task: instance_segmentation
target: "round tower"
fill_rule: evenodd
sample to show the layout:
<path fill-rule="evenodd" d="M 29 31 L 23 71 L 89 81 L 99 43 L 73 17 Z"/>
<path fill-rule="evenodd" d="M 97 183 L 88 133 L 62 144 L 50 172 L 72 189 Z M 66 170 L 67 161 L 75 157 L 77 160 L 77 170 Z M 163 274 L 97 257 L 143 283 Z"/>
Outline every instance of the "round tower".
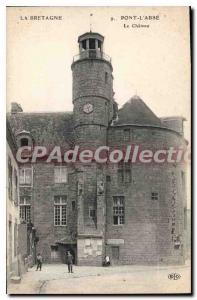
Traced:
<path fill-rule="evenodd" d="M 75 131 L 78 143 L 86 146 L 90 143 L 94 143 L 94 146 L 105 145 L 106 141 L 106 129 L 113 116 L 113 79 L 112 72 L 113 70 L 110 57 L 103 52 L 103 47 L 104 37 L 98 33 L 88 32 L 78 37 L 79 49 L 79 54 L 75 56 L 71 67 L 73 76 L 73 99 L 74 109 Z"/>
<path fill-rule="evenodd" d="M 115 106 L 113 99 L 113 81 L 111 59 L 103 51 L 103 47 L 104 37 L 98 33 L 88 32 L 78 37 L 79 49 L 79 54 L 74 57 L 72 65 L 73 81 L 74 126 L 75 132 L 75 144 L 79 145 L 81 149 L 95 150 L 97 147 L 106 145 L 107 128 L 114 116 L 113 109 Z M 77 250 L 78 264 L 102 265 L 105 249 L 104 237 L 105 233 L 105 167 L 98 166 L 95 161 L 90 164 L 82 164 L 78 166 L 78 183 L 80 190 L 78 187 L 78 196 L 77 200 L 78 206 L 77 233 Z M 87 249 L 87 242 L 93 254 L 86 255 Z"/>

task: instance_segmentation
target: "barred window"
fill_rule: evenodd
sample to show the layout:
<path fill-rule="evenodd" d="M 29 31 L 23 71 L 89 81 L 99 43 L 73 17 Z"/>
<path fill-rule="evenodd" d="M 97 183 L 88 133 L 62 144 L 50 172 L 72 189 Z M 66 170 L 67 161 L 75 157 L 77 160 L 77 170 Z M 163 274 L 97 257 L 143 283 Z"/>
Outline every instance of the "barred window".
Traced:
<path fill-rule="evenodd" d="M 19 179 L 20 185 L 32 185 L 32 168 L 30 167 L 28 168 L 21 168 L 19 171 Z"/>
<path fill-rule="evenodd" d="M 29 223 L 31 219 L 31 197 L 27 196 L 26 197 L 22 196 L 21 198 L 20 196 L 20 218 L 21 220 L 27 222 L 25 223 Z"/>
<path fill-rule="evenodd" d="M 118 181 L 119 183 L 123 183 L 127 184 L 131 182 L 131 165 L 128 163 L 124 163 L 120 162 L 118 166 Z"/>
<path fill-rule="evenodd" d="M 124 200 L 124 196 L 114 196 L 113 199 L 113 224 L 116 225 L 121 225 L 125 223 L 125 211 Z"/>
<path fill-rule="evenodd" d="M 54 175 L 55 183 L 66 183 L 67 181 L 67 168 L 64 166 L 55 166 L 54 171 Z"/>
<path fill-rule="evenodd" d="M 157 192 L 152 192 L 151 195 L 151 199 L 154 200 L 158 200 L 159 198 L 159 193 Z"/>
<path fill-rule="evenodd" d="M 67 197 L 65 196 L 55 196 L 54 199 L 54 225 L 57 226 L 65 226 L 67 222 Z"/>

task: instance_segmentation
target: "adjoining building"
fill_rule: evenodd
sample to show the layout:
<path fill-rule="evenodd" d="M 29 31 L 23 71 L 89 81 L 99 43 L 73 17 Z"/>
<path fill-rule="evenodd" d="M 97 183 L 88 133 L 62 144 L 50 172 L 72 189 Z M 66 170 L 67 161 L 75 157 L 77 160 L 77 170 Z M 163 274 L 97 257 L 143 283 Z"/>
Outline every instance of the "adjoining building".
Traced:
<path fill-rule="evenodd" d="M 18 189 L 18 167 L 17 163 L 15 159 L 15 153 L 17 149 L 10 126 L 7 123 L 7 186 L 6 190 L 7 198 L 7 273 L 8 279 L 14 275 L 18 275 L 19 272 L 18 267 L 19 260 L 18 253 L 18 226 L 20 222 L 19 220 L 18 197 L 19 190 Z"/>
<path fill-rule="evenodd" d="M 7 121 L 6 148 L 7 163 L 6 194 L 7 199 L 6 204 L 6 208 L 7 216 L 6 220 L 7 242 L 6 240 L 7 250 L 6 262 L 7 270 L 7 279 L 9 284 L 10 281 L 16 283 L 20 282 L 21 278 L 23 274 L 27 270 L 29 266 L 32 266 L 35 261 L 35 250 L 37 239 L 35 230 L 30 222 L 26 222 L 23 218 L 22 212 L 24 211 L 21 208 L 23 204 L 19 203 L 19 167 L 18 162 L 16 159 L 17 146 L 16 141 L 9 123 Z"/>
<path fill-rule="evenodd" d="M 101 265 L 105 256 L 109 255 L 113 264 L 158 264 L 183 263 L 185 259 L 186 240 L 185 240 L 187 209 L 185 180 L 186 174 L 185 165 L 181 163 L 147 164 L 136 163 L 100 164 L 96 162 L 82 164 L 78 163 L 65 164 L 55 161 L 50 164 L 41 159 L 35 163 L 20 164 L 19 174 L 20 196 L 20 217 L 28 223 L 32 222 L 39 238 L 37 249 L 43 256 L 45 262 L 64 262 L 67 250 L 71 251 L 78 265 Z M 98 33 L 88 32 L 78 37 L 79 53 L 72 61 L 73 87 L 73 112 L 35 113 L 23 112 L 21 107 L 17 103 L 13 103 L 11 112 L 8 116 L 9 122 L 17 141 L 18 147 L 25 146 L 44 146 L 50 149 L 57 145 L 72 150 L 76 144 L 83 149 L 95 149 L 100 146 L 108 146 L 113 149 L 122 149 L 127 145 L 136 144 L 145 149 L 153 149 L 186 148 L 187 144 L 183 135 L 183 118 L 179 117 L 167 118 L 160 118 L 151 111 L 139 96 L 133 96 L 120 110 L 114 98 L 113 83 L 113 69 L 110 57 L 103 52 L 104 37 Z"/>
<path fill-rule="evenodd" d="M 6 263 L 7 267 L 7 278 L 8 282 L 12 281 L 16 282 L 20 281 L 22 275 L 25 271 L 25 261 L 23 256 L 24 250 L 27 255 L 26 248 L 27 250 L 27 229 L 25 224 L 21 224 L 19 213 L 19 170 L 18 163 L 15 158 L 17 147 L 14 136 L 9 123 L 7 123 L 7 135 L 6 137 L 7 141 L 6 145 L 7 165 L 7 176 L 6 195 L 7 199 L 6 206 L 7 216 L 6 220 L 7 242 L 7 259 Z"/>

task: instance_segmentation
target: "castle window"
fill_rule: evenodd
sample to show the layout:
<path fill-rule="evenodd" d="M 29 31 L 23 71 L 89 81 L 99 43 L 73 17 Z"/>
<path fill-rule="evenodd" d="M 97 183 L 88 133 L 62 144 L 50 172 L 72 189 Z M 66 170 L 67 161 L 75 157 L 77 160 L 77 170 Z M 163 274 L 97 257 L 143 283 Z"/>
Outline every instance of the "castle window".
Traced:
<path fill-rule="evenodd" d="M 106 179 L 107 182 L 111 182 L 111 178 L 109 174 L 108 176 L 107 174 Z"/>
<path fill-rule="evenodd" d="M 125 183 L 130 183 L 131 181 L 131 170 L 129 169 L 125 169 Z"/>
<path fill-rule="evenodd" d="M 127 184 L 131 182 L 131 173 L 130 164 L 127 164 L 119 163 L 118 174 L 118 181 L 119 183 L 123 183 Z"/>
<path fill-rule="evenodd" d="M 113 199 L 113 224 L 116 225 L 121 225 L 125 223 L 125 213 L 124 200 L 124 196 L 114 196 Z"/>
<path fill-rule="evenodd" d="M 57 226 L 65 226 L 67 222 L 67 197 L 65 196 L 55 196 L 54 199 L 54 225 Z"/>
<path fill-rule="evenodd" d="M 30 186 L 32 183 L 32 168 L 30 167 L 26 168 L 21 168 L 19 171 L 19 179 L 20 185 L 26 185 Z"/>
<path fill-rule="evenodd" d="M 154 200 L 158 200 L 159 198 L 159 193 L 157 192 L 152 192 L 151 195 L 151 199 Z"/>
<path fill-rule="evenodd" d="M 27 222 L 25 223 L 29 223 L 31 219 L 31 197 L 29 196 L 25 196 L 20 197 L 20 218 L 21 220 Z"/>
<path fill-rule="evenodd" d="M 124 136 L 123 134 L 124 138 L 125 143 L 126 141 L 130 141 L 130 129 L 124 129 Z"/>
<path fill-rule="evenodd" d="M 108 80 L 109 76 L 107 72 L 105 72 L 105 83 L 108 83 Z"/>
<path fill-rule="evenodd" d="M 18 133 L 16 138 L 17 142 L 17 146 L 19 147 L 23 147 L 32 146 L 33 144 L 33 139 L 29 131 L 23 130 L 22 131 Z"/>
<path fill-rule="evenodd" d="M 72 201 L 72 211 L 75 211 L 76 207 L 76 202 L 74 201 Z"/>
<path fill-rule="evenodd" d="M 123 169 L 118 169 L 118 181 L 119 183 L 123 183 L 124 181 L 124 173 Z"/>
<path fill-rule="evenodd" d="M 54 177 L 55 183 L 66 183 L 67 181 L 67 167 L 63 166 L 55 166 L 54 171 Z"/>
<path fill-rule="evenodd" d="M 96 210 L 92 207 L 90 207 L 89 210 L 89 217 L 93 219 L 96 217 Z"/>
<path fill-rule="evenodd" d="M 28 138 L 22 138 L 21 137 L 20 142 L 21 147 L 26 146 L 28 146 L 29 143 Z"/>

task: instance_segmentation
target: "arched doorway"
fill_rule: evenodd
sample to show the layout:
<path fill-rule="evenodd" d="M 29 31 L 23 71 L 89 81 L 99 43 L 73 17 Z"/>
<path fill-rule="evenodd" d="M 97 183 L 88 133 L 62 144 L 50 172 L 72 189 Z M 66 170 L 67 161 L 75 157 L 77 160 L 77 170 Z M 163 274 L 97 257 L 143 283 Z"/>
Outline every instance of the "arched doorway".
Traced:
<path fill-rule="evenodd" d="M 72 254 L 73 258 L 73 263 L 76 264 L 77 262 L 77 245 L 75 244 L 69 244 L 57 243 L 58 247 L 58 249 L 60 257 L 62 263 L 67 263 L 67 255 L 68 251 Z"/>

